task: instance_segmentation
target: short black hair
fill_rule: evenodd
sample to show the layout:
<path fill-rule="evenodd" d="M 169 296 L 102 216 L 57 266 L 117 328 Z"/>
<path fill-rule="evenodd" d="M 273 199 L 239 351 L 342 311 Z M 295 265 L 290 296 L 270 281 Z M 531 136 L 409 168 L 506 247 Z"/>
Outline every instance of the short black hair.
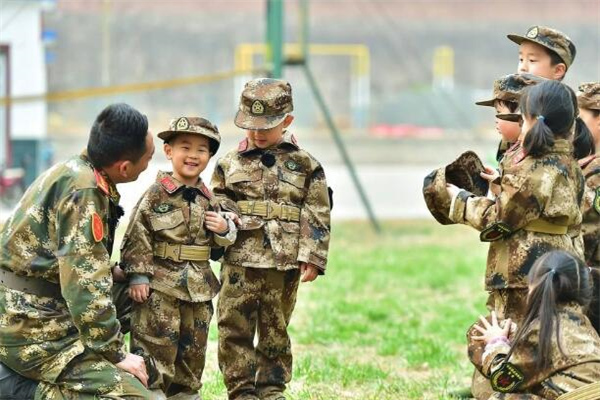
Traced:
<path fill-rule="evenodd" d="M 87 147 L 87 153 L 93 165 L 97 168 L 101 168 L 109 166 L 120 160 L 126 160 L 136 163 L 146 151 L 146 136 L 148 132 L 148 122 L 147 117 L 126 103 L 111 104 L 103 110 L 97 117 L 91 129 Z"/>
<path fill-rule="evenodd" d="M 498 103 L 508 108 L 511 113 L 515 113 L 519 108 L 519 102 L 517 101 L 513 101 L 507 100 L 497 99 Z"/>

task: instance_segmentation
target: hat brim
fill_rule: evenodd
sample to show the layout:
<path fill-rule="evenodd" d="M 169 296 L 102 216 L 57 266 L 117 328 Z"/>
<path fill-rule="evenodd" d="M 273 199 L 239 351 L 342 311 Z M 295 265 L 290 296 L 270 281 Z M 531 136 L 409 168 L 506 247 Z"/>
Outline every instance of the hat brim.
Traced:
<path fill-rule="evenodd" d="M 184 134 L 195 135 L 204 137 L 209 140 L 210 151 L 215 154 L 220 146 L 220 141 L 209 135 L 203 133 L 192 131 L 178 131 L 166 130 L 168 131 L 163 131 L 157 134 L 157 137 L 165 142 L 167 142 L 177 135 Z"/>
<path fill-rule="evenodd" d="M 566 62 L 560 54 L 554 49 L 542 42 L 534 39 L 519 35 L 513 34 L 508 34 L 507 37 L 510 40 L 519 45 L 521 45 L 523 41 L 528 41 L 534 43 L 543 47 L 553 52 L 554 53 L 556 53 L 561 60 L 566 66 L 568 69 L 570 66 L 570 64 Z"/>
<path fill-rule="evenodd" d="M 515 34 L 508 34 L 507 37 L 510 40 L 515 43 L 519 45 L 525 40 L 531 41 L 535 43 L 539 43 L 523 36 Z"/>
<path fill-rule="evenodd" d="M 500 114 L 496 114 L 496 118 L 507 121 L 512 122 L 519 122 L 523 119 L 521 114 L 511 113 L 498 113 Z"/>
<path fill-rule="evenodd" d="M 245 113 L 239 109 L 234 120 L 235 125 L 240 128 L 250 130 L 264 130 L 273 128 L 281 123 L 285 118 L 288 114 L 284 114 L 275 116 L 257 116 Z"/>
<path fill-rule="evenodd" d="M 496 99 L 490 99 L 492 100 L 487 100 L 483 101 L 475 102 L 476 105 L 483 106 L 487 106 L 494 107 L 494 101 L 495 103 Z"/>

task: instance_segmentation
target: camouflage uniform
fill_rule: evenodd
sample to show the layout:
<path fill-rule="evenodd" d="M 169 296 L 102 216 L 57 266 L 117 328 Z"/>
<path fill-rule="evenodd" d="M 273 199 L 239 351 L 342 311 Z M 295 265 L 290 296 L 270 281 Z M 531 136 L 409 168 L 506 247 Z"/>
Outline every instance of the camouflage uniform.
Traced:
<path fill-rule="evenodd" d="M 554 336 L 551 350 L 549 367 L 538 369 L 535 364 L 535 354 L 538 348 L 539 332 L 539 321 L 534 321 L 522 340 L 517 344 L 510 358 L 506 358 L 511 346 L 505 343 L 488 344 L 483 351 L 483 357 L 479 359 L 471 359 L 475 366 L 489 380 L 496 391 L 490 399 L 542 399 L 553 400 L 566 393 L 579 389 L 580 393 L 593 390 L 597 395 L 589 397 L 573 397 L 573 399 L 600 399 L 600 338 L 591 325 L 579 304 L 573 302 L 560 306 L 557 313 L 560 329 L 560 340 L 562 353 Z M 469 343 L 474 347 L 484 347 L 483 341 Z"/>
<path fill-rule="evenodd" d="M 291 133 L 285 132 L 280 144 L 264 150 L 255 147 L 246 139 L 218 161 L 212 180 L 215 195 L 236 201 L 242 214 L 242 222 L 236 243 L 227 249 L 222 269 L 222 288 L 218 303 L 219 349 L 219 364 L 231 399 L 254 398 L 258 394 L 262 399 L 279 398 L 292 375 L 292 359 L 291 344 L 287 329 L 295 303 L 299 279 L 299 261 L 315 265 L 321 274 L 325 273 L 330 230 L 330 205 L 324 171 L 319 162 L 299 146 Z M 291 87 L 283 81 L 264 79 L 249 82 L 243 92 L 235 125 L 250 130 L 253 122 L 262 127 L 277 126 L 292 109 Z M 252 343 L 258 331 L 258 346 Z"/>
<path fill-rule="evenodd" d="M 570 227 L 581 224 L 581 204 L 584 183 L 581 171 L 571 155 L 571 145 L 566 139 L 556 140 L 552 150 L 547 154 L 538 158 L 526 157 L 522 150 L 510 158 L 513 164 L 505 166 L 501 180 L 501 193 L 495 201 L 485 197 L 471 197 L 470 193 L 463 191 L 454 199 L 449 216 L 452 221 L 469 225 L 482 232 L 480 240 L 491 241 L 488 255 L 486 275 L 486 288 L 490 293 L 487 303 L 487 308 L 496 312 L 500 318 L 512 318 L 518 325 L 523 318 L 526 310 L 527 286 L 526 277 L 532 265 L 539 256 L 552 249 L 562 249 L 579 255 L 572 236 L 568 231 Z M 473 392 L 478 399 L 488 396 L 487 383 L 476 372 L 473 381 Z M 473 358 L 479 357 L 475 349 L 469 348 L 469 352 Z"/>
<path fill-rule="evenodd" d="M 192 399 L 201 387 L 201 378 L 204 367 L 209 324 L 213 314 L 212 300 L 218 293 L 220 285 L 209 264 L 211 248 L 230 245 L 236 238 L 236 227 L 229 220 L 230 230 L 224 237 L 209 231 L 204 227 L 205 211 L 221 211 L 208 189 L 200 179 L 195 187 L 189 187 L 182 184 L 166 172 L 159 172 L 155 182 L 142 196 L 134 210 L 122 246 L 122 263 L 132 285 L 148 283 L 152 290 L 148 299 L 142 303 L 133 302 L 131 348 L 132 352 L 150 357 L 155 361 L 159 374 L 158 378 L 149 384 L 150 388 L 163 390 L 167 395 L 188 393 Z M 171 122 L 171 131 L 161 132 L 158 136 L 162 139 L 170 132 L 201 133 L 205 128 L 197 124 L 200 118 L 184 118 L 188 126 L 179 118 Z"/>
<path fill-rule="evenodd" d="M 590 266 L 600 268 L 600 156 L 597 149 L 597 153 L 581 160 L 579 162 L 586 180 L 586 191 L 583 204 L 583 220 L 582 229 L 585 247 L 585 261 Z M 584 84 L 579 86 L 578 102 L 580 108 L 586 108 L 592 110 L 600 110 L 600 83 L 597 82 Z"/>
<path fill-rule="evenodd" d="M 40 381 L 36 395 L 36 399 L 107 398 L 148 398 L 149 393 L 137 379 L 114 365 L 124 359 L 126 354 L 116 309 L 111 298 L 113 287 L 110 258 L 117 219 L 122 213 L 118 207 L 119 195 L 115 186 L 102 173 L 95 169 L 85 154 L 53 166 L 34 182 L 2 229 L 0 236 L 0 246 L 3 250 L 0 265 L 3 269 L 44 282 L 50 293 L 40 295 L 0 285 L 0 361 L 25 377 Z"/>

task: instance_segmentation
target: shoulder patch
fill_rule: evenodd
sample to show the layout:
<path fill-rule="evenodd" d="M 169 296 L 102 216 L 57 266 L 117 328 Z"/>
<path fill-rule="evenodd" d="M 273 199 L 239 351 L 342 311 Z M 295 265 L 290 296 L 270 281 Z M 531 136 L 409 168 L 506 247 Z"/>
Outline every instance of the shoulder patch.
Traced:
<path fill-rule="evenodd" d="M 248 146 L 248 139 L 246 138 L 239 142 L 238 148 L 238 152 L 243 152 L 247 150 Z"/>
<path fill-rule="evenodd" d="M 515 391 L 524 380 L 524 375 L 517 367 L 510 363 L 506 362 L 497 370 L 491 375 L 490 380 L 491 385 L 494 390 L 503 393 L 511 392 Z"/>
<path fill-rule="evenodd" d="M 176 191 L 177 190 L 177 186 L 168 175 L 160 180 L 161 186 L 170 194 Z"/>
<path fill-rule="evenodd" d="M 95 242 L 99 242 L 103 239 L 104 235 L 104 225 L 102 220 L 98 213 L 94 212 L 92 215 L 91 228 L 92 226 L 92 232 Z"/>
<path fill-rule="evenodd" d="M 97 185 L 98 188 L 106 195 L 110 195 L 110 188 L 108 183 L 106 180 L 98 170 L 94 169 L 94 173 Z"/>
<path fill-rule="evenodd" d="M 595 193 L 595 197 L 593 203 L 594 208 L 599 215 L 600 213 L 600 187 L 597 187 Z"/>
<path fill-rule="evenodd" d="M 482 231 L 480 235 L 480 240 L 484 242 L 490 242 L 498 240 L 510 235 L 512 231 L 508 225 L 502 222 L 498 222 L 490 226 Z"/>

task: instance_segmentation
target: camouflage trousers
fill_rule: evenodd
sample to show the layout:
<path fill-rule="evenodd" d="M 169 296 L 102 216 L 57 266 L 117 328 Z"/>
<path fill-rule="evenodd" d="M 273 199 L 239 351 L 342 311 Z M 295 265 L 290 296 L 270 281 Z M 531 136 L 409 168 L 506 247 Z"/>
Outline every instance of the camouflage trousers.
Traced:
<path fill-rule="evenodd" d="M 292 358 L 291 343 L 287 330 L 296 300 L 300 274 L 298 269 L 283 271 L 233 266 L 225 263 L 221 270 L 222 285 L 218 302 L 218 320 L 219 338 L 218 359 L 230 400 L 247 395 L 267 396 L 271 393 L 284 391 L 292 376 Z M 256 348 L 254 344 L 255 333 L 258 337 Z"/>
<path fill-rule="evenodd" d="M 71 361 L 59 376 L 55 384 L 40 382 L 35 395 L 35 400 L 76 400 L 117 399 L 149 399 L 151 394 L 136 377 L 120 369 L 100 356 L 87 350 Z"/>
<path fill-rule="evenodd" d="M 151 389 L 160 389 L 169 396 L 179 393 L 197 393 L 202 386 L 201 379 L 205 363 L 209 326 L 213 313 L 212 301 L 195 303 L 181 300 L 154 289 L 145 303 L 134 303 L 132 315 L 131 352 L 137 354 L 152 358 L 158 370 L 158 378 L 148 384 Z"/>
<path fill-rule="evenodd" d="M 511 318 L 511 321 L 519 325 L 524 318 L 526 313 L 528 288 L 516 288 L 514 289 L 500 289 L 491 291 L 487 301 L 486 306 L 489 311 L 495 311 L 499 319 L 504 319 Z M 493 392 L 488 379 L 484 376 L 476 369 L 473 375 L 471 387 L 473 396 L 478 400 L 485 400 L 492 399 Z M 471 339 L 472 334 L 478 336 L 481 334 L 473 328 L 467 334 L 468 350 L 470 359 L 477 365 L 481 365 L 481 359 L 485 347 L 482 342 L 477 342 Z"/>
<path fill-rule="evenodd" d="M 35 399 L 69 399 L 96 399 L 100 398 L 111 399 L 144 399 L 148 398 L 149 393 L 134 376 L 120 369 L 100 355 L 84 348 L 82 353 L 70 360 L 58 375 L 49 376 L 41 371 L 48 370 L 48 366 L 56 363 L 56 358 L 61 354 L 60 341 L 57 341 L 56 354 L 48 352 L 48 359 L 34 368 L 24 369 L 17 355 L 23 348 L 14 348 L 14 355 L 12 357 L 13 349 L 2 358 L 2 362 L 21 375 L 5 369 L 8 373 L 1 385 L 0 399 L 31 399 L 28 394 L 35 393 Z M 128 285 L 123 283 L 114 283 L 112 290 L 112 297 L 123 334 L 128 331 L 130 324 L 131 301 L 127 292 Z M 78 339 L 74 337 L 59 339 L 69 343 Z M 14 387 L 6 387 L 5 383 L 14 383 Z M 51 323 L 51 315 L 46 322 Z M 35 348 L 36 344 L 29 346 Z"/>

